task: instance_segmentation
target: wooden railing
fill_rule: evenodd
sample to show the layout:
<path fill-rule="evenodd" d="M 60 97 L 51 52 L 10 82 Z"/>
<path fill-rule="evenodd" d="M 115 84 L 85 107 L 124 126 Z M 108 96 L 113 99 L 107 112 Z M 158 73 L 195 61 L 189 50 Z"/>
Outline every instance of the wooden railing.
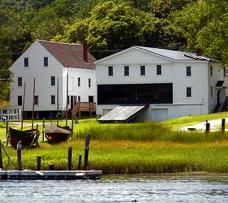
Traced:
<path fill-rule="evenodd" d="M 72 116 L 75 116 L 81 112 L 91 112 L 91 113 L 96 111 L 96 104 L 91 102 L 79 102 L 73 107 L 72 112 Z"/>

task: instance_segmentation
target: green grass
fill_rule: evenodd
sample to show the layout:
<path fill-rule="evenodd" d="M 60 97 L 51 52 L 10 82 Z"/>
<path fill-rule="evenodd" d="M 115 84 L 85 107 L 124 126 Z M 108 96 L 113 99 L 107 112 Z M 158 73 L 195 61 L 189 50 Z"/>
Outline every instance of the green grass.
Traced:
<path fill-rule="evenodd" d="M 228 133 L 222 134 L 218 132 L 208 134 L 197 132 L 182 132 L 173 130 L 173 126 L 178 126 L 198 121 L 221 118 L 225 117 L 225 113 L 221 114 L 214 114 L 205 116 L 191 117 L 187 117 L 169 120 L 161 123 L 149 122 L 130 124 L 103 124 L 97 123 L 95 119 L 80 120 L 74 127 L 75 131 L 73 137 L 69 142 L 56 145 L 51 145 L 40 142 L 40 148 L 34 149 L 24 149 L 22 152 L 23 168 L 36 169 L 36 156 L 42 156 L 42 168 L 47 169 L 49 164 L 54 164 L 56 169 L 66 169 L 67 163 L 67 150 L 68 146 L 73 146 L 73 168 L 76 169 L 79 155 L 83 155 L 84 145 L 84 138 L 86 134 L 91 134 L 91 139 L 90 158 L 89 160 L 90 168 L 98 169 L 102 169 L 105 174 L 116 173 L 126 174 L 133 173 L 154 173 L 198 171 L 219 172 L 228 172 Z M 4 165 L 9 169 L 14 169 L 16 162 L 16 151 L 10 147 L 4 147 L 11 158 L 12 162 L 9 163 L 4 153 Z M 0 123 L 0 139 L 5 139 L 5 127 L 3 123 Z M 32 122 L 26 120 L 25 125 L 29 128 Z M 36 121 L 39 125 L 41 131 L 42 121 Z M 64 120 L 60 124 L 65 125 Z"/>
<path fill-rule="evenodd" d="M 217 113 L 202 115 L 192 116 L 188 116 L 177 118 L 171 119 L 161 122 L 161 124 L 163 124 L 171 126 L 175 129 L 186 126 L 191 125 L 202 122 L 206 120 L 210 120 L 226 118 L 228 117 L 228 112 L 220 112 L 222 113 Z"/>

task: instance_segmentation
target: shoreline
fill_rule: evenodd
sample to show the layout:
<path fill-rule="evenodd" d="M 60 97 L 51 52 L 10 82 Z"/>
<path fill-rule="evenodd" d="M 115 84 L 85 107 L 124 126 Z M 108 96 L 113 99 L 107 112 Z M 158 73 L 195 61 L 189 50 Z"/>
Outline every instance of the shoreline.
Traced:
<path fill-rule="evenodd" d="M 188 179 L 201 180 L 206 180 L 217 181 L 228 182 L 228 173 L 221 173 L 203 172 L 197 171 L 199 172 L 188 172 L 168 173 L 145 173 L 125 174 L 106 174 L 102 175 L 101 179 L 105 179 L 103 180 L 110 179 L 118 180 L 125 179 L 138 179 L 138 178 L 143 180 L 144 179 L 151 179 L 155 180 L 159 179 L 168 180 L 179 180 L 177 179 L 184 180 Z"/>

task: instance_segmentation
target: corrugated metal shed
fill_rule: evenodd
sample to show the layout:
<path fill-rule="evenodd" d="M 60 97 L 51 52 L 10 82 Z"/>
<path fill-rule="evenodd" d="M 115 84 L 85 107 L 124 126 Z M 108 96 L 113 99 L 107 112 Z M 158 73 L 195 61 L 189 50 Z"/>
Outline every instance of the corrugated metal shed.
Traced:
<path fill-rule="evenodd" d="M 98 121 L 103 122 L 120 121 L 127 121 L 131 118 L 137 113 L 146 107 L 146 105 L 140 105 L 138 106 L 119 106 L 115 108 L 108 113 L 103 116 L 102 117 L 98 119 Z"/>

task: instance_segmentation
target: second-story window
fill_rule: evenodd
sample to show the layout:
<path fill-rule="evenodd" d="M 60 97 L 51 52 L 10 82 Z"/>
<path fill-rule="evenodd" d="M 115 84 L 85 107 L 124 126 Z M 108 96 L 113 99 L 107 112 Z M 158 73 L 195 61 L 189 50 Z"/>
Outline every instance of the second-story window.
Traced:
<path fill-rule="evenodd" d="M 129 66 L 124 66 L 124 76 L 129 76 Z"/>
<path fill-rule="evenodd" d="M 22 96 L 18 96 L 18 106 L 21 106 L 22 104 Z"/>
<path fill-rule="evenodd" d="M 48 57 L 44 57 L 44 67 L 47 67 L 48 65 Z"/>
<path fill-rule="evenodd" d="M 38 102 L 39 98 L 36 94 L 34 97 L 34 104 L 37 105 L 38 105 Z"/>
<path fill-rule="evenodd" d="M 186 97 L 191 97 L 192 96 L 191 87 L 186 87 Z"/>
<path fill-rule="evenodd" d="M 157 75 L 162 75 L 162 66 L 161 65 L 157 65 L 156 69 L 157 73 Z"/>
<path fill-rule="evenodd" d="M 89 77 L 88 82 L 88 86 L 90 89 L 91 85 L 91 79 Z"/>
<path fill-rule="evenodd" d="M 51 95 L 51 104 L 55 104 L 55 95 Z"/>
<path fill-rule="evenodd" d="M 113 66 L 109 66 L 108 69 L 108 74 L 109 76 L 113 76 Z"/>
<path fill-rule="evenodd" d="M 25 57 L 24 60 L 24 67 L 28 67 L 29 65 L 29 61 L 28 57 Z"/>
<path fill-rule="evenodd" d="M 51 86 L 55 86 L 55 76 L 51 76 Z"/>
<path fill-rule="evenodd" d="M 140 66 L 140 75 L 143 76 L 145 75 L 145 66 Z"/>
<path fill-rule="evenodd" d="M 22 77 L 18 77 L 18 86 L 21 87 L 22 85 Z"/>
<path fill-rule="evenodd" d="M 186 76 L 191 76 L 191 66 L 187 66 L 186 69 Z"/>
<path fill-rule="evenodd" d="M 81 83 L 80 77 L 78 77 L 78 87 L 80 87 Z"/>

